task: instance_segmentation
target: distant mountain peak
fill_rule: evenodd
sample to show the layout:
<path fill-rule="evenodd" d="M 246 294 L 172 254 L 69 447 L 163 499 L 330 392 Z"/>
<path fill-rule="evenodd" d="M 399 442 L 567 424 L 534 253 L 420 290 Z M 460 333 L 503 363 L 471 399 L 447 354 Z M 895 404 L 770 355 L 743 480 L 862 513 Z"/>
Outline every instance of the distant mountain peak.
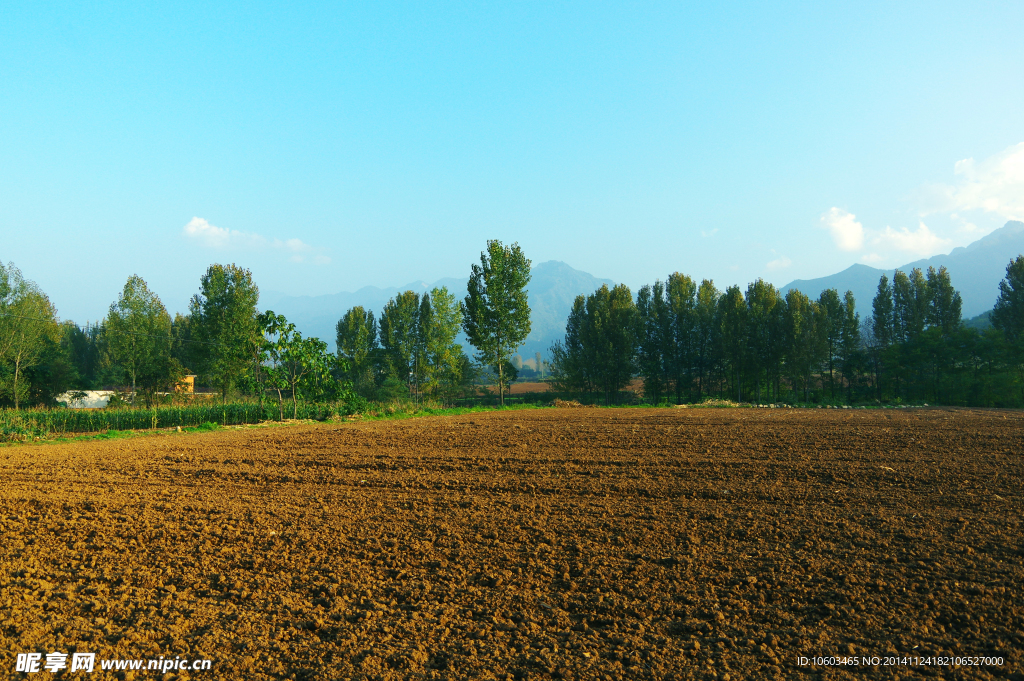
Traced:
<path fill-rule="evenodd" d="M 1006 265 L 1018 255 L 1024 253 L 1024 221 L 1009 221 L 1002 227 L 964 247 L 955 248 L 949 253 L 915 261 L 896 268 L 904 272 L 917 268 L 924 270 L 931 266 L 938 268 L 944 266 L 948 269 L 954 287 L 961 292 L 963 303 L 963 315 L 965 319 L 976 316 L 992 308 L 998 294 L 998 283 L 1005 275 Z M 781 289 L 783 294 L 791 289 L 796 289 L 815 299 L 823 289 L 836 288 L 841 294 L 848 290 L 853 291 L 861 317 L 869 314 L 880 276 L 884 273 L 891 278 L 895 269 L 880 269 L 857 263 L 836 274 L 809 280 L 795 280 Z"/>

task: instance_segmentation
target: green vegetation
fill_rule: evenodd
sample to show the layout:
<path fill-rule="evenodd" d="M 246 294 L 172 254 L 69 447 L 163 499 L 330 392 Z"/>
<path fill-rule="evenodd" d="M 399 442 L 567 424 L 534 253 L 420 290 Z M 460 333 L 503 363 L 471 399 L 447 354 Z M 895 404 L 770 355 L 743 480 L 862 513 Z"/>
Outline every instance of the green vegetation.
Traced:
<path fill-rule="evenodd" d="M 102 348 L 107 366 L 120 373 L 131 387 L 130 398 L 133 407 L 140 388 L 147 408 L 153 406 L 157 392 L 177 383 L 185 372 L 173 355 L 172 320 L 158 297 L 148 289 L 146 281 L 134 274 L 128 280 L 117 302 L 112 303 L 103 327 Z"/>
<path fill-rule="evenodd" d="M 411 291 L 402 292 L 385 305 L 378 325 L 372 313 L 358 307 L 348 310 L 336 326 L 337 334 L 338 359 L 344 366 L 339 373 L 351 385 L 357 394 L 367 399 L 384 402 L 412 397 L 449 404 L 464 392 L 474 373 L 461 347 L 456 341 L 462 317 L 462 306 L 445 287 L 438 287 L 421 295 Z"/>
<path fill-rule="evenodd" d="M 707 400 L 799 404 L 943 404 L 985 406 L 1024 406 L 1024 255 L 1009 263 L 989 325 L 966 326 L 961 318 L 961 300 L 945 268 L 896 272 L 891 280 L 881 277 L 869 320 L 858 318 L 852 293 L 826 289 L 815 301 L 793 289 L 785 295 L 763 280 L 721 291 L 708 279 L 699 284 L 680 272 L 640 289 L 635 299 L 627 286 L 604 287 L 574 300 L 563 340 L 553 346 L 549 365 L 536 356 L 532 375 L 549 374 L 553 393 L 506 397 L 508 383 L 527 368 L 516 351 L 530 331 L 530 312 L 525 289 L 530 280 L 530 263 L 516 243 L 506 247 L 492 239 L 472 270 L 464 302 L 442 287 L 422 294 L 406 290 L 387 303 L 378 319 L 359 306 L 348 311 L 336 325 L 338 352 L 332 356 L 321 339 L 304 337 L 284 316 L 258 309 L 258 291 L 249 271 L 233 265 L 210 265 L 186 315 L 171 316 L 139 275 L 130 277 L 102 323 L 83 327 L 60 321 L 47 297 L 12 264 L 0 265 L 0 409 L 14 407 L 0 417 L 4 438 L 35 438 L 41 434 L 247 423 L 285 419 L 287 399 L 294 420 L 387 410 L 382 404 L 420 403 L 422 409 L 480 404 L 480 384 L 497 383 L 500 405 L 549 402 L 554 398 L 619 404 L 638 401 L 629 384 L 640 377 L 646 404 L 704 404 Z M 54 408 L 59 394 L 99 388 L 116 391 L 106 411 L 48 410 L 19 411 L 23 406 Z M 219 393 L 220 405 L 182 392 L 182 379 L 192 376 L 199 391 Z M 472 363 L 456 340 L 461 328 L 478 352 Z"/>
<path fill-rule="evenodd" d="M 241 402 L 168 407 L 89 410 L 64 409 L 0 410 L 0 432 L 5 440 L 20 440 L 57 434 L 139 430 L 152 430 L 171 427 L 194 428 L 206 431 L 217 426 L 251 424 L 277 420 L 280 415 L 276 405 Z M 303 403 L 294 411 L 297 419 L 323 421 L 350 413 L 353 406 L 366 406 L 353 404 Z"/>
<path fill-rule="evenodd" d="M 191 299 L 190 314 L 193 346 L 191 356 L 197 371 L 205 373 L 213 385 L 218 386 L 224 403 L 240 376 L 245 375 L 246 370 L 259 363 L 263 344 L 257 309 L 259 292 L 248 270 L 232 265 L 215 265 L 210 266 L 201 279 L 201 291 Z"/>
<path fill-rule="evenodd" d="M 0 397 L 11 400 L 15 408 L 30 400 L 41 386 L 34 385 L 31 371 L 46 361 L 60 339 L 61 331 L 57 321 L 56 312 L 50 301 L 34 282 L 24 279 L 21 272 L 10 262 L 6 267 L 0 261 Z"/>
<path fill-rule="evenodd" d="M 641 377 L 647 403 L 699 403 L 709 396 L 738 402 L 808 404 L 941 404 L 983 406 L 1021 406 L 1024 402 L 1024 255 L 1009 264 L 992 317 L 993 329 L 966 328 L 961 319 L 961 300 L 945 268 L 896 272 L 891 283 L 884 275 L 880 280 L 871 318 L 863 323 L 856 313 L 853 293 L 826 289 L 815 301 L 793 289 L 783 298 L 773 285 L 758 279 L 743 292 L 734 286 L 721 293 L 707 279 L 698 286 L 688 276 L 677 273 L 640 290 L 634 303 L 626 286 L 577 297 L 567 322 L 565 339 L 551 347 L 553 384 L 558 390 L 590 401 L 599 394 L 609 404 L 629 395 L 621 390 L 634 375 Z"/>

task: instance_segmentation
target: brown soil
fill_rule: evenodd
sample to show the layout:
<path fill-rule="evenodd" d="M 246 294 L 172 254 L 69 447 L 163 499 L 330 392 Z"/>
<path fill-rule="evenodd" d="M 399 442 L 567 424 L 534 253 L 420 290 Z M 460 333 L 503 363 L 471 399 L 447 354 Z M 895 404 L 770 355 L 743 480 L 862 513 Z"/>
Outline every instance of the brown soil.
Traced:
<path fill-rule="evenodd" d="M 533 393 L 548 392 L 551 388 L 551 384 L 544 382 L 519 382 L 509 385 L 509 393 L 514 395 L 517 394 Z"/>
<path fill-rule="evenodd" d="M 552 390 L 551 384 L 546 382 L 516 382 L 509 386 L 509 394 L 513 394 L 540 393 Z M 633 379 L 623 390 L 643 394 L 643 382 L 639 379 Z M 495 394 L 497 394 L 497 386 L 493 386 L 489 389 Z"/>
<path fill-rule="evenodd" d="M 14 679 L 16 652 L 96 652 L 98 658 L 204 657 L 213 660 L 213 670 L 181 679 L 502 679 L 847 678 L 846 667 L 798 666 L 798 656 L 1002 656 L 1002 667 L 873 666 L 870 678 L 1010 678 L 1024 666 L 1024 531 L 1022 527 L 1024 415 L 1013 412 L 938 410 L 903 411 L 708 409 L 548 409 L 356 424 L 310 425 L 0 449 L 0 670 Z"/>

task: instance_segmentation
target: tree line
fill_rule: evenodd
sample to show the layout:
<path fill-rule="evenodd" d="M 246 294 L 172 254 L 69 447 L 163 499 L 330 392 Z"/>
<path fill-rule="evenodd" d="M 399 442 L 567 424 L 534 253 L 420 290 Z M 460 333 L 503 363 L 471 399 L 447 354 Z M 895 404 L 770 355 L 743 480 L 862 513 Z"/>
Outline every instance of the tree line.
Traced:
<path fill-rule="evenodd" d="M 508 247 L 492 239 L 471 272 L 468 295 L 460 302 L 444 286 L 420 295 L 409 290 L 390 300 L 376 321 L 371 311 L 353 307 L 337 324 L 337 353 L 330 353 L 324 340 L 304 337 L 283 315 L 258 310 L 259 292 L 249 270 L 233 265 L 212 264 L 201 277 L 199 290 L 190 301 L 188 313 L 172 316 L 142 278 L 133 274 L 101 323 L 83 326 L 60 321 L 50 299 L 12 264 L 0 265 L 0 406 L 55 405 L 58 396 L 71 390 L 120 386 L 131 403 L 152 406 L 163 393 L 173 393 L 187 375 L 197 375 L 197 384 L 216 390 L 224 403 L 229 396 L 246 395 L 261 401 L 274 395 L 282 418 L 287 400 L 294 417 L 300 402 L 351 400 L 358 393 L 366 397 L 388 399 L 413 394 L 449 401 L 477 371 L 455 339 L 461 329 L 477 350 L 476 363 L 496 370 L 501 394 L 516 371 L 509 358 L 529 333 L 529 309 L 524 289 L 530 278 L 530 263 L 516 243 Z"/>
<path fill-rule="evenodd" d="M 336 326 L 338 351 L 349 367 L 346 376 L 358 394 L 370 399 L 385 400 L 406 394 L 427 396 L 446 403 L 470 390 L 473 383 L 485 373 L 497 383 L 502 404 L 507 386 L 517 377 L 520 368 L 513 364 L 513 354 L 526 338 L 531 328 L 526 286 L 530 279 L 530 263 L 516 243 L 508 247 L 494 240 L 488 242 L 479 265 L 472 265 L 465 298 L 461 302 L 443 286 L 421 294 L 408 290 L 387 301 L 378 320 L 360 305 L 349 309 Z M 473 363 L 456 340 L 460 331 L 464 332 L 470 344 L 478 350 Z"/>
<path fill-rule="evenodd" d="M 232 265 L 210 265 L 185 313 L 172 316 L 142 278 L 132 275 L 102 321 L 82 327 L 60 319 L 48 297 L 12 264 L 0 265 L 0 406 L 53 405 L 57 396 L 70 390 L 120 385 L 131 402 L 151 406 L 189 374 L 221 396 L 248 395 L 261 401 L 272 396 L 283 419 L 286 401 L 294 416 L 300 402 L 363 399 L 387 400 L 412 394 L 450 403 L 486 371 L 498 385 L 501 398 L 523 364 L 514 353 L 530 332 L 527 292 L 531 265 L 518 246 L 489 241 L 478 266 L 473 264 L 466 297 L 460 301 L 443 286 L 421 294 L 409 290 L 391 299 L 378 316 L 360 307 L 351 308 L 337 323 L 337 353 L 330 353 L 324 340 L 304 337 L 284 316 L 258 309 L 259 292 L 248 270 Z M 695 402 L 709 397 L 758 402 L 921 402 L 990 406 L 1024 405 L 1024 255 L 1008 264 L 988 330 L 968 329 L 962 322 L 960 297 L 944 268 L 882 276 L 867 320 L 859 318 L 853 293 L 827 289 L 814 300 L 794 289 L 784 295 L 764 280 L 722 290 L 679 273 L 641 288 L 634 298 L 627 286 L 602 287 L 590 295 L 576 297 L 567 321 L 565 337 L 551 348 L 548 369 L 558 390 L 617 401 L 624 387 L 639 378 L 647 402 Z M 456 339 L 461 330 L 477 352 L 471 360 Z"/>
<path fill-rule="evenodd" d="M 17 408 L 26 405 L 54 406 L 57 397 L 67 392 L 112 386 L 122 389 L 131 405 L 153 406 L 161 393 L 173 393 L 188 374 L 198 375 L 199 383 L 215 389 L 225 402 L 229 395 L 246 394 L 261 398 L 276 389 L 283 414 L 283 390 L 289 394 L 294 412 L 297 400 L 338 399 L 346 389 L 337 379 L 338 367 L 321 340 L 304 338 L 282 316 L 257 310 L 259 293 L 249 270 L 233 265 L 212 264 L 201 277 L 199 291 L 190 301 L 188 312 L 171 317 L 160 299 L 139 275 L 132 275 L 102 321 L 81 327 L 69 321 L 61 322 L 47 296 L 12 264 L 0 265 L 0 404 Z"/>
<path fill-rule="evenodd" d="M 858 403 L 922 402 L 990 406 L 1024 405 L 1024 256 L 1009 263 L 992 316 L 993 328 L 983 331 L 963 326 L 960 297 L 945 268 L 895 272 L 892 282 L 882 275 L 869 319 L 861 321 L 853 294 L 827 288 L 815 300 L 794 289 L 782 295 L 773 285 L 758 278 L 744 290 L 734 285 L 722 292 L 708 279 L 699 284 L 680 272 L 641 288 L 634 299 L 628 286 L 603 287 L 588 296 L 577 296 L 567 321 L 565 337 L 551 348 L 551 371 L 558 390 L 619 401 L 622 390 L 639 377 L 648 402 L 698 402 L 710 397 L 745 402 Z"/>

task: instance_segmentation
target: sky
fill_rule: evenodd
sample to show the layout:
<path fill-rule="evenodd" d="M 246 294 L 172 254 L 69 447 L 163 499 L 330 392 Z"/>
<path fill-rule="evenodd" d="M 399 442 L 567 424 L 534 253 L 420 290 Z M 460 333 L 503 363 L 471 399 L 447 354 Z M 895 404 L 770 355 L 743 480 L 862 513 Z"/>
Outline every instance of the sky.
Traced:
<path fill-rule="evenodd" d="M 307 296 L 467 275 L 489 239 L 518 243 L 535 264 L 552 259 L 635 288 L 678 271 L 725 286 L 763 278 L 776 284 L 831 274 L 858 262 L 886 268 L 968 244 L 1024 213 L 1024 8 L 1021 2 L 814 2 L 216 3 L 31 3 L 8 0 L 0 10 L 0 260 L 13 263 L 50 296 L 63 320 L 100 320 L 131 274 L 141 275 L 172 312 L 184 310 L 211 262 L 249 267 L 260 290 Z"/>

